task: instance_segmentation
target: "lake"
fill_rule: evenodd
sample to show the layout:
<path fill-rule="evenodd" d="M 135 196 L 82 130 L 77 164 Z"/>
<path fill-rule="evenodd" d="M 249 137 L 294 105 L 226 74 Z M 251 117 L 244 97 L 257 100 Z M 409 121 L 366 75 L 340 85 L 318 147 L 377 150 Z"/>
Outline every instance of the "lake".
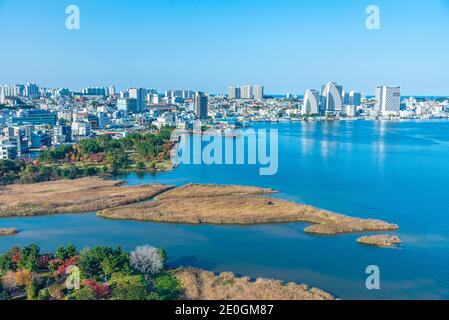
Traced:
<path fill-rule="evenodd" d="M 119 178 L 126 179 L 129 184 L 158 183 L 181 185 L 188 183 L 209 183 L 250 185 L 273 188 L 280 191 L 277 197 L 308 204 L 348 215 L 380 219 L 399 224 L 401 229 L 396 233 L 405 242 L 400 248 L 388 249 L 365 246 L 355 243 L 360 234 L 333 236 L 313 236 L 303 233 L 303 223 L 251 226 L 198 226 L 103 220 L 92 214 L 0 219 L 0 227 L 15 227 L 21 231 L 17 236 L 0 238 L 0 251 L 5 251 L 12 246 L 36 243 L 45 250 L 51 250 L 61 244 L 73 243 L 79 247 L 99 245 L 120 245 L 128 251 L 143 243 L 167 248 L 171 266 L 190 265 L 217 272 L 228 271 L 252 277 L 266 277 L 309 284 L 326 290 L 344 299 L 449 299 L 449 204 L 447 187 L 449 183 L 449 120 L 430 121 L 350 121 L 255 124 L 256 128 L 278 129 L 279 135 L 279 170 L 275 176 L 260 176 L 258 166 L 242 165 L 182 165 L 172 172 L 150 175 L 131 174 Z M 370 265 L 378 265 L 381 272 L 381 289 L 373 291 L 365 289 L 365 268 Z"/>

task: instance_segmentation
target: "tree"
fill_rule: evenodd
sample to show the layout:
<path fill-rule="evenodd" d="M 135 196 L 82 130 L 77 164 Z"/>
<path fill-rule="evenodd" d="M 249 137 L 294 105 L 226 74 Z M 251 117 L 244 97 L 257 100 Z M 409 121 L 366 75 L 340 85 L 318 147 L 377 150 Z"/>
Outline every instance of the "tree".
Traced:
<path fill-rule="evenodd" d="M 58 247 L 56 250 L 55 254 L 57 259 L 64 260 L 66 260 L 78 255 L 78 253 L 76 247 L 71 244 L 69 244 L 66 248 L 63 246 Z"/>
<path fill-rule="evenodd" d="M 82 140 L 79 145 L 79 149 L 82 155 L 91 155 L 96 154 L 100 152 L 104 151 L 99 145 L 97 141 L 92 139 L 88 139 L 86 140 Z"/>
<path fill-rule="evenodd" d="M 28 284 L 26 289 L 27 293 L 27 300 L 37 300 L 39 293 L 39 289 L 35 279 L 32 279 L 30 283 Z"/>
<path fill-rule="evenodd" d="M 10 294 L 12 291 L 12 290 L 16 289 L 18 286 L 16 279 L 16 276 L 14 271 L 8 271 L 2 278 L 1 280 L 4 290 L 7 290 Z"/>
<path fill-rule="evenodd" d="M 102 275 L 103 271 L 101 267 L 102 258 L 99 250 L 94 248 L 95 249 L 86 249 L 81 252 L 80 257 L 78 261 L 78 265 L 80 269 L 81 273 L 84 278 L 98 278 Z"/>
<path fill-rule="evenodd" d="M 64 179 L 68 179 L 72 180 L 77 178 L 79 174 L 79 171 L 76 165 L 74 164 L 67 164 L 69 165 L 64 165 L 64 166 L 57 169 L 57 173 L 59 177 Z"/>
<path fill-rule="evenodd" d="M 114 273 L 122 273 L 126 274 L 130 272 L 130 264 L 129 255 L 125 252 L 123 252 L 121 248 L 117 246 L 117 248 L 109 252 L 105 256 L 101 264 L 103 270 L 106 275 L 110 275 Z"/>
<path fill-rule="evenodd" d="M 111 290 L 109 286 L 105 284 L 97 283 L 96 281 L 89 279 L 90 280 L 85 280 L 85 286 L 90 287 L 92 290 L 94 294 L 97 299 L 105 299 L 111 294 Z"/>
<path fill-rule="evenodd" d="M 130 269 L 128 254 L 122 251 L 120 247 L 113 249 L 109 247 L 103 247 L 99 246 L 92 249 L 83 250 L 80 255 L 79 259 L 77 263 L 80 268 L 81 273 L 84 278 L 88 278 L 99 279 L 107 275 L 118 272 L 125 273 L 129 273 Z"/>
<path fill-rule="evenodd" d="M 23 248 L 20 253 L 21 258 L 18 264 L 18 266 L 20 269 L 32 271 L 37 271 L 39 267 L 39 256 L 40 248 L 35 244 L 31 244 L 30 246 L 26 247 Z"/>
<path fill-rule="evenodd" d="M 0 256 L 0 276 L 5 273 L 11 270 L 16 270 L 17 265 L 12 259 L 12 252 L 10 251 Z"/>
<path fill-rule="evenodd" d="M 27 287 L 33 280 L 35 276 L 31 271 L 27 270 L 20 270 L 15 273 L 16 277 L 16 282 L 19 287 Z"/>
<path fill-rule="evenodd" d="M 70 158 L 70 153 L 71 155 L 74 151 L 73 147 L 70 145 L 62 145 L 51 149 L 43 151 L 39 156 L 37 159 L 40 162 L 49 163 L 53 163 L 61 160 L 65 160 Z"/>
<path fill-rule="evenodd" d="M 143 170 L 145 169 L 145 165 L 144 162 L 140 161 L 139 160 L 136 164 L 136 169 L 139 170 Z"/>
<path fill-rule="evenodd" d="M 41 290 L 38 295 L 37 300 L 43 301 L 50 300 L 51 296 L 50 292 L 48 288 L 44 288 L 46 289 Z"/>
<path fill-rule="evenodd" d="M 0 281 L 0 301 L 4 300 L 8 300 L 10 297 L 9 293 L 5 290 L 4 290 L 3 286 Z"/>
<path fill-rule="evenodd" d="M 166 126 L 164 126 L 159 130 L 158 135 L 162 140 L 166 141 L 171 139 L 171 135 L 174 129 L 170 127 Z"/>
<path fill-rule="evenodd" d="M 154 280 L 154 288 L 157 295 L 158 299 L 163 300 L 178 300 L 182 292 L 182 287 L 178 281 L 173 275 L 169 274 L 163 274 L 158 276 Z"/>
<path fill-rule="evenodd" d="M 145 279 L 142 275 L 135 275 L 133 276 L 116 276 L 111 279 L 111 284 L 114 288 L 112 292 L 112 299 L 117 300 L 130 300 L 134 301 L 143 300 L 149 300 L 151 297 L 148 291 L 148 284 Z"/>
<path fill-rule="evenodd" d="M 113 152 L 108 154 L 107 158 L 110 164 L 113 171 L 116 172 L 120 169 L 125 169 L 129 167 L 130 163 L 129 157 L 128 154 L 124 153 Z"/>
<path fill-rule="evenodd" d="M 78 289 L 80 290 L 75 290 L 69 297 L 70 300 L 78 300 L 83 301 L 96 300 L 96 297 L 94 292 L 92 288 L 88 286 L 85 286 L 85 287 Z"/>
<path fill-rule="evenodd" d="M 130 263 L 131 267 L 140 272 L 148 279 L 152 275 L 160 273 L 163 270 L 164 266 L 163 260 L 160 253 L 158 249 L 155 248 L 148 245 L 137 247 L 130 255 Z"/>

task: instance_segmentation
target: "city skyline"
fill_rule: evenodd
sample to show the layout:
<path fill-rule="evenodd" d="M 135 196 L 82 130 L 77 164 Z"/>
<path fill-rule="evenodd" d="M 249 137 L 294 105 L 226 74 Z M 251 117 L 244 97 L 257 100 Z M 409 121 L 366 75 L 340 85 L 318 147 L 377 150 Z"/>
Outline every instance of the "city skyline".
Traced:
<path fill-rule="evenodd" d="M 2 41 L 15 44 L 0 53 L 3 61 L 0 83 L 25 83 L 30 80 L 44 86 L 78 88 L 90 86 L 115 84 L 117 88 L 136 87 L 156 87 L 163 91 L 173 88 L 186 88 L 219 94 L 226 93 L 227 87 L 241 83 L 263 83 L 267 94 L 301 93 L 310 88 L 318 88 L 333 78 L 346 88 L 354 88 L 372 96 L 378 83 L 402 86 L 404 95 L 443 96 L 449 94 L 443 70 L 449 70 L 449 62 L 445 56 L 449 45 L 444 39 L 449 29 L 449 1 L 438 0 L 422 3 L 406 1 L 377 1 L 380 11 L 381 30 L 368 30 L 365 26 L 367 1 L 355 3 L 318 1 L 247 2 L 227 1 L 173 1 L 169 2 L 137 1 L 132 5 L 119 4 L 107 5 L 102 2 L 77 1 L 81 14 L 81 30 L 67 30 L 64 25 L 66 17 L 65 9 L 70 3 L 66 1 L 59 3 L 29 1 L 19 2 L 0 0 L 0 24 L 5 31 Z M 14 17 L 21 16 L 20 21 Z"/>

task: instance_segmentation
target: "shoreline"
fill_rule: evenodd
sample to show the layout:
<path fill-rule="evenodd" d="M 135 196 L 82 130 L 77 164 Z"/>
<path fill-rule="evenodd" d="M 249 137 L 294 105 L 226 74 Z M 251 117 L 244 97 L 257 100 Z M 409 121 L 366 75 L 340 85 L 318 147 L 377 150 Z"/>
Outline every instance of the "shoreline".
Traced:
<path fill-rule="evenodd" d="M 16 229 L 14 228 L 0 228 L 0 236 L 5 236 L 5 237 L 9 236 L 13 236 L 19 233 L 20 232 Z"/>
<path fill-rule="evenodd" d="M 294 282 L 286 282 L 270 278 L 257 278 L 253 279 L 245 276 L 238 276 L 231 272 L 226 272 L 216 273 L 192 267 L 182 267 L 174 271 L 174 275 L 181 283 L 185 290 L 181 300 L 229 300 L 233 301 L 244 300 L 257 300 L 261 301 L 274 300 L 301 301 L 299 300 L 337 300 L 336 296 L 322 289 L 307 285 Z"/>
<path fill-rule="evenodd" d="M 288 282 L 271 278 L 240 276 L 228 271 L 215 272 L 189 266 L 170 267 L 167 263 L 167 254 L 164 248 L 158 248 L 147 245 L 138 246 L 132 251 L 125 251 L 119 248 L 100 246 L 78 250 L 74 245 L 60 246 L 56 250 L 42 253 L 38 245 L 33 244 L 23 247 L 14 246 L 0 256 L 3 262 L 0 268 L 0 293 L 3 300 L 133 300 L 165 300 L 188 301 L 230 300 L 234 301 L 249 300 L 267 301 L 272 300 L 297 301 L 310 300 L 337 300 L 336 296 L 319 288 L 296 282 Z M 67 270 L 71 266 L 76 266 L 83 273 L 79 288 L 68 288 L 65 283 L 69 278 Z M 156 270 L 150 271 L 138 261 L 136 257 L 144 259 L 149 256 L 157 263 Z M 104 263 L 112 259 L 121 261 L 115 264 L 112 271 Z M 30 277 L 30 281 L 10 282 L 26 274 Z M 33 259 L 27 264 L 21 264 L 21 260 L 28 253 Z M 93 268 L 85 263 L 86 259 L 97 264 L 98 268 Z"/>
<path fill-rule="evenodd" d="M 45 216 L 48 215 L 69 213 L 78 214 L 90 212 L 96 212 L 100 210 L 128 204 L 136 202 L 142 202 L 152 198 L 161 192 L 173 188 L 172 186 L 155 184 L 138 186 L 127 186 L 123 180 L 108 180 L 97 177 L 90 177 L 71 180 L 61 180 L 31 184 L 16 184 L 0 187 L 0 218 L 15 217 Z"/>
<path fill-rule="evenodd" d="M 276 192 L 276 190 L 242 186 L 208 185 L 189 184 L 184 186 L 173 188 L 158 195 L 152 201 L 144 203 L 138 203 L 102 210 L 97 213 L 98 217 L 115 220 L 123 220 L 142 221 L 162 223 L 178 223 L 196 225 L 204 224 L 217 225 L 246 225 L 281 224 L 299 222 L 310 223 L 303 232 L 320 235 L 334 235 L 352 233 L 382 231 L 395 231 L 399 229 L 397 225 L 378 220 L 351 217 L 302 204 L 274 198 L 267 196 Z"/>
<path fill-rule="evenodd" d="M 358 243 L 370 246 L 378 247 L 383 248 L 396 248 L 402 244 L 403 243 L 401 239 L 400 238 L 396 236 L 384 235 L 373 235 L 371 236 L 366 236 L 358 238 L 357 241 Z"/>
<path fill-rule="evenodd" d="M 281 224 L 300 222 L 311 224 L 304 228 L 304 232 L 317 235 L 334 235 L 356 233 L 387 231 L 395 231 L 399 229 L 398 225 L 379 220 L 358 218 L 320 209 L 312 206 L 271 197 L 276 191 L 272 189 L 234 185 L 190 184 L 179 187 L 157 184 L 149 184 L 129 187 L 123 180 L 107 180 L 99 178 L 83 178 L 72 180 L 64 180 L 24 185 L 11 185 L 0 188 L 0 218 L 13 217 L 26 217 L 42 215 L 67 214 L 82 214 L 94 211 L 98 217 L 114 220 L 126 220 L 162 223 L 228 225 L 248 225 Z"/>

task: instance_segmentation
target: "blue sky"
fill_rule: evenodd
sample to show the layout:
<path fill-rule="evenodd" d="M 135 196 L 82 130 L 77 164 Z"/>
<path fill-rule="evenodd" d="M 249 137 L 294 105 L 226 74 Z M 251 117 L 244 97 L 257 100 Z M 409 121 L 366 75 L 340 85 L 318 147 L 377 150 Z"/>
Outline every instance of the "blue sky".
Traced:
<path fill-rule="evenodd" d="M 0 83 L 9 83 L 33 81 L 45 86 L 79 88 L 90 86 L 115 84 L 119 88 L 131 86 L 153 87 L 163 90 L 170 88 L 182 88 L 208 91 L 216 93 L 225 92 L 228 86 L 249 83 L 264 84 L 268 93 L 301 93 L 307 88 L 316 88 L 330 80 L 340 82 L 346 89 L 355 88 L 372 95 L 376 84 L 382 83 L 401 86 L 405 95 L 449 95 L 449 0 L 277 0 L 159 0 L 130 0 L 126 1 L 102 0 L 0 0 Z M 65 7 L 71 4 L 79 5 L 81 13 L 81 30 L 70 31 L 65 28 Z M 381 30 L 372 31 L 365 29 L 365 8 L 372 3 L 380 7 Z"/>

